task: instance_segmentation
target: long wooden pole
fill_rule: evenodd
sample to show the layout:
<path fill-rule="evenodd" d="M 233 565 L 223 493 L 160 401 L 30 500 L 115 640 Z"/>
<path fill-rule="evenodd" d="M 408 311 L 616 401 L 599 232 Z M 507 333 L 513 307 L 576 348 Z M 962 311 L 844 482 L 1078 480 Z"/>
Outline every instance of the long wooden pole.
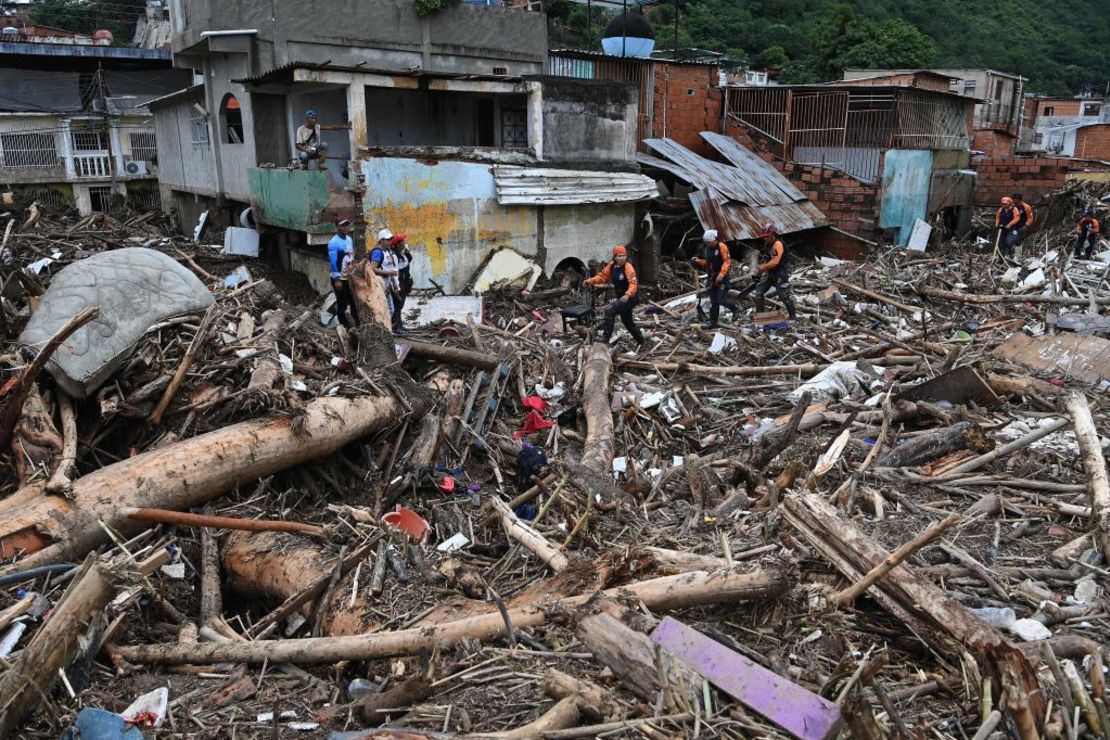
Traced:
<path fill-rule="evenodd" d="M 1074 422 L 1076 436 L 1089 486 L 1094 534 L 1104 558 L 1110 560 L 1110 482 L 1099 436 L 1093 420 L 1087 400 L 1083 395 L 1077 392 L 1071 392 L 1065 398 L 1065 405 Z"/>
<path fill-rule="evenodd" d="M 614 425 L 609 392 L 612 359 L 607 345 L 596 341 L 588 350 L 583 369 L 583 410 L 587 423 L 587 434 L 583 447 L 582 465 L 598 473 L 608 475 L 615 452 Z"/>
<path fill-rule="evenodd" d="M 116 650 L 122 659 L 135 663 L 178 664 L 248 663 L 257 664 L 265 661 L 285 663 L 314 664 L 369 660 L 392 656 L 415 654 L 438 645 L 450 646 L 465 638 L 486 640 L 506 634 L 506 621 L 499 611 L 494 610 L 478 616 L 443 623 L 391 632 L 338 637 L 259 641 L 225 644 L 172 643 L 121 647 Z M 769 566 L 746 573 L 701 571 L 657 578 L 607 590 L 603 594 L 609 596 L 629 595 L 642 601 L 649 609 L 664 610 L 699 605 L 765 599 L 783 593 L 791 585 L 786 570 Z M 549 606 L 534 604 L 507 611 L 514 629 L 539 627 L 547 621 Z M 550 610 L 578 607 L 589 600 L 593 593 L 555 601 Z"/>
<path fill-rule="evenodd" d="M 862 578 L 836 595 L 835 602 L 841 605 L 849 603 L 859 596 L 916 551 L 938 538 L 942 534 L 961 520 L 960 514 L 952 514 L 943 520 L 935 523 L 901 546 L 885 558 Z"/>

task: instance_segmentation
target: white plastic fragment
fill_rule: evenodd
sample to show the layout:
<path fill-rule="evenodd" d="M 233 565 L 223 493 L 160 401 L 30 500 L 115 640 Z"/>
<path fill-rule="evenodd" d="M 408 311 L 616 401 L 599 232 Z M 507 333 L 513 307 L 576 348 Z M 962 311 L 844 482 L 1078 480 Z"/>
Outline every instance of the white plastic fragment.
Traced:
<path fill-rule="evenodd" d="M 166 718 L 168 710 L 169 691 L 168 687 L 160 687 L 138 697 L 120 714 L 123 718 L 132 720 L 140 715 L 146 713 L 153 715 L 153 727 L 157 728 L 162 726 Z"/>
<path fill-rule="evenodd" d="M 1025 641 L 1034 641 L 1047 639 L 1052 636 L 1052 632 L 1042 623 L 1032 619 L 1024 618 L 1017 620 L 1012 624 L 1007 627 L 1008 630 Z"/>

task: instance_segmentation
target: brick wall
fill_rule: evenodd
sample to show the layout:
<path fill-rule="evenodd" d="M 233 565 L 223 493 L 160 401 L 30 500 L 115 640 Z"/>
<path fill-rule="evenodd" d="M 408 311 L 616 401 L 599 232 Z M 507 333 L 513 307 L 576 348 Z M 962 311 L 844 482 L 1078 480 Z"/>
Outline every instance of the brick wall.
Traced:
<path fill-rule="evenodd" d="M 1084 159 L 1096 159 L 1103 160 L 1110 159 L 1110 123 L 1080 127 L 1076 132 L 1074 157 Z"/>
<path fill-rule="evenodd" d="M 972 149 L 986 152 L 986 157 L 993 159 L 1013 157 L 1017 137 L 1003 131 L 982 129 L 974 131 Z"/>
<path fill-rule="evenodd" d="M 871 241 L 877 241 L 878 210 L 880 201 L 879 186 L 864 183 L 837 170 L 783 161 L 781 155 L 782 145 L 730 121 L 727 133 L 770 163 L 785 176 L 820 209 L 836 228 Z M 863 255 L 867 246 L 862 242 L 831 230 L 823 230 L 815 234 L 813 244 L 840 258 L 855 259 Z"/>
<path fill-rule="evenodd" d="M 973 162 L 972 167 L 979 173 L 974 198 L 976 204 L 982 206 L 997 205 L 1002 197 L 1011 195 L 1016 192 L 1023 194 L 1025 200 L 1034 205 L 1047 194 L 1061 188 L 1073 163 L 1068 158 L 982 158 Z"/>
<path fill-rule="evenodd" d="M 703 131 L 719 131 L 722 106 L 722 91 L 717 85 L 717 68 L 701 65 L 678 65 L 655 62 L 654 96 L 651 138 L 660 138 L 665 136 L 700 154 L 708 156 L 713 152 L 703 141 L 699 134 Z"/>

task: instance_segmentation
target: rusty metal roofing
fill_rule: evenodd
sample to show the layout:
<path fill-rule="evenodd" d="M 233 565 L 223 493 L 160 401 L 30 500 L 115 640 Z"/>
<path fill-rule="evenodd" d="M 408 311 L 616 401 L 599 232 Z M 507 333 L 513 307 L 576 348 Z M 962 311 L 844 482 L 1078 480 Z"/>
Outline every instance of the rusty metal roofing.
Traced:
<path fill-rule="evenodd" d="M 562 169 L 503 166 L 493 167 L 498 202 L 503 205 L 572 205 L 602 203 L 625 203 L 652 199 L 659 195 L 658 187 L 653 179 L 641 174 Z"/>
<path fill-rule="evenodd" d="M 731 163 L 727 164 L 706 159 L 670 139 L 651 139 L 644 142 L 665 159 L 643 154 L 636 159 L 642 164 L 669 171 L 698 189 L 689 198 L 704 228 L 718 230 L 723 238 L 730 240 L 757 238 L 764 223 L 773 223 L 779 233 L 785 234 L 829 225 L 829 221 L 812 202 L 773 166 L 728 137 L 704 131 L 702 137 Z"/>

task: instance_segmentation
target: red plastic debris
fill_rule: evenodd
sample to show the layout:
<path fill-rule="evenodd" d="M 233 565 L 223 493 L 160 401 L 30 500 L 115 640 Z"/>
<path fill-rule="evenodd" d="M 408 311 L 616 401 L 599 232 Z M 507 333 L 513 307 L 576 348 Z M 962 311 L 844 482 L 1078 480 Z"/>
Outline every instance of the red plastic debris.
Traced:
<path fill-rule="evenodd" d="M 389 512 L 383 515 L 383 521 L 388 524 L 404 532 L 416 540 L 421 540 L 428 530 L 429 526 L 426 520 L 415 512 L 399 505 L 394 512 Z"/>

